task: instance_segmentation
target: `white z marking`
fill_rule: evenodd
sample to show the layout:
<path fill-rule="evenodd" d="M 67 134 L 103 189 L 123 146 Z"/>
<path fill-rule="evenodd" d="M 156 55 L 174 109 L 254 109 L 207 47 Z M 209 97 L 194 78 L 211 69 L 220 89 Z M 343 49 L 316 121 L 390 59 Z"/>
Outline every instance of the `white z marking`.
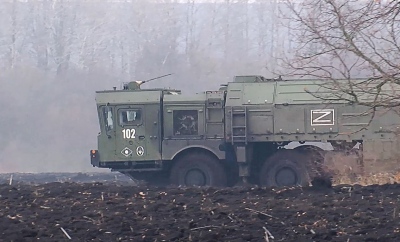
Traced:
<path fill-rule="evenodd" d="M 311 126 L 328 125 L 334 125 L 334 109 L 324 109 L 320 110 L 311 110 Z"/>

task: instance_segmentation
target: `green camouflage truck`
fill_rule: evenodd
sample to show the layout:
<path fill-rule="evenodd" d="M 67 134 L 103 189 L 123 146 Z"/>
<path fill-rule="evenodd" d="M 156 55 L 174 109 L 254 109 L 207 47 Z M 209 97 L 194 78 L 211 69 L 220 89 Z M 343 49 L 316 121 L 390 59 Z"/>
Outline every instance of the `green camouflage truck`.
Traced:
<path fill-rule="evenodd" d="M 141 89 L 142 82 L 129 82 L 120 90 L 114 89 L 96 92 L 96 99 L 100 129 L 98 136 L 98 148 L 90 151 L 92 166 L 106 168 L 123 173 L 134 179 L 157 185 L 168 184 L 187 186 L 231 186 L 241 182 L 256 184 L 263 186 L 288 186 L 309 184 L 311 178 L 325 173 L 321 144 L 329 144 L 327 150 L 344 151 L 355 150 L 360 163 L 372 163 L 378 160 L 377 156 L 383 155 L 383 159 L 393 159 L 393 152 L 399 151 L 396 133 L 400 124 L 397 113 L 387 109 L 380 111 L 378 107 L 372 115 L 368 106 L 354 104 L 346 99 L 322 99 L 312 93 L 329 94 L 330 90 L 322 87 L 322 80 L 293 80 L 267 79 L 261 76 L 235 76 L 233 81 L 221 86 L 219 90 L 207 91 L 193 95 L 183 95 L 180 90 L 166 89 Z M 362 101 L 377 101 L 371 96 L 366 95 Z M 377 157 L 368 159 L 366 152 Z M 387 150 L 391 150 L 392 157 L 387 156 Z"/>

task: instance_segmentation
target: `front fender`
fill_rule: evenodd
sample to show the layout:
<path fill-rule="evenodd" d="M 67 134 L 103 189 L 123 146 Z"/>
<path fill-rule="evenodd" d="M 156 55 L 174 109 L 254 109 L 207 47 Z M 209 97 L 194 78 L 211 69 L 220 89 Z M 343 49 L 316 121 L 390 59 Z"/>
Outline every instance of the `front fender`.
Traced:
<path fill-rule="evenodd" d="M 162 154 L 162 160 L 172 160 L 179 154 L 188 150 L 197 149 L 201 150 L 205 150 L 215 155 L 219 159 L 225 159 L 225 151 L 220 149 L 220 145 L 223 144 L 223 140 L 167 140 L 163 141 Z"/>

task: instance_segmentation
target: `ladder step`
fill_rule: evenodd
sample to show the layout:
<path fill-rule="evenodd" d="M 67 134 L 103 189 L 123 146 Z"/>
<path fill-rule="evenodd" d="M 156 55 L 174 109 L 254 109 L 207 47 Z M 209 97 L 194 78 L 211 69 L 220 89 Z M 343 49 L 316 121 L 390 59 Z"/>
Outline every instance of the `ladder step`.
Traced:
<path fill-rule="evenodd" d="M 233 145 L 235 142 L 240 143 L 247 143 L 247 121 L 247 107 L 238 107 L 234 108 L 232 107 L 230 111 L 230 128 L 232 135 L 231 141 Z M 238 124 L 240 125 L 235 125 L 233 124 L 238 122 L 234 122 L 234 120 L 239 121 Z M 241 123 L 244 121 L 244 124 Z M 236 133 L 238 134 L 233 134 Z"/>

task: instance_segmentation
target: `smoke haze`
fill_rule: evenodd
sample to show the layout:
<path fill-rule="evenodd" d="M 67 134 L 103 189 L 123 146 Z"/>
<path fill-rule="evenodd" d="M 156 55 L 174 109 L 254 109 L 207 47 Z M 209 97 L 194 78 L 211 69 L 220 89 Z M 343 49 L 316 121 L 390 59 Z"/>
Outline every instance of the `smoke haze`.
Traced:
<path fill-rule="evenodd" d="M 221 84 L 231 80 L 234 75 L 257 74 L 273 77 L 267 69 L 274 69 L 277 65 L 275 57 L 294 48 L 289 30 L 279 29 L 277 22 L 277 1 L 210 1 L 206 3 L 163 1 L 42 1 L 28 0 L 24 1 L 1 1 L 0 6 L 0 79 L 1 83 L 0 100 L 3 110 L 0 120 L 0 172 L 104 171 L 90 166 L 89 150 L 97 147 L 98 124 L 94 96 L 96 90 L 110 89 L 114 86 L 120 88 L 122 83 L 134 80 L 143 80 L 170 73 L 174 75 L 150 83 L 145 87 L 175 87 L 187 92 L 196 92 L 218 88 Z"/>

